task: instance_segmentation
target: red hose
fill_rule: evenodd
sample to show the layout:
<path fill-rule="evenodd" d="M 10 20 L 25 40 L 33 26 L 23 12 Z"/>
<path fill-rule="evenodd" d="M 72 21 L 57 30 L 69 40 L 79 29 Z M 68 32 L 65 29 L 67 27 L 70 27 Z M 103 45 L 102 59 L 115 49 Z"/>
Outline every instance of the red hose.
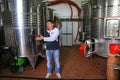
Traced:
<path fill-rule="evenodd" d="M 69 4 L 68 0 L 66 0 L 66 4 L 67 2 L 70 8 L 71 13 L 70 20 L 71 22 L 73 14 L 72 6 Z"/>

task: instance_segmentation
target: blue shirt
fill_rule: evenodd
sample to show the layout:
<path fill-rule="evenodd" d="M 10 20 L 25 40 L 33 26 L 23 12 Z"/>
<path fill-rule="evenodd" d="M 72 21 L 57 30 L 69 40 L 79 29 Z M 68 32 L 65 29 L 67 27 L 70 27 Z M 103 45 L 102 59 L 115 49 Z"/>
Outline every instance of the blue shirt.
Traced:
<path fill-rule="evenodd" d="M 58 28 L 54 28 L 53 30 L 47 30 L 45 33 L 44 41 L 46 42 L 46 49 L 49 50 L 54 50 L 59 49 L 59 41 L 58 43 L 59 30 Z"/>

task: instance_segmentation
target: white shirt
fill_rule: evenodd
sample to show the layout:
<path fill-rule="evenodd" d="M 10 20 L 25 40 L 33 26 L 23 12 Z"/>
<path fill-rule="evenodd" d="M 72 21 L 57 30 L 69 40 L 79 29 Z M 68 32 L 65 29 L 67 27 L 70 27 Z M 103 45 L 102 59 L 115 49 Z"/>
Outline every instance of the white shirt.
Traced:
<path fill-rule="evenodd" d="M 50 35 L 50 37 L 44 37 L 44 41 L 51 42 L 57 40 L 58 42 L 59 30 L 58 28 L 54 28 L 53 30 L 47 30 Z"/>

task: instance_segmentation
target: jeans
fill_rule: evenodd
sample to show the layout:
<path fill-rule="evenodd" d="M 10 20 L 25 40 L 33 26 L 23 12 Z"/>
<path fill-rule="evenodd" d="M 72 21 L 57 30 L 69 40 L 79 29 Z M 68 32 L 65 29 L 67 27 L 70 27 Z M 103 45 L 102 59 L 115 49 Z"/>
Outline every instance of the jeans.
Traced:
<path fill-rule="evenodd" d="M 59 52 L 60 54 L 59 50 L 46 50 L 47 63 L 47 67 L 48 73 L 52 73 L 52 57 L 54 59 L 55 65 L 55 69 L 56 73 L 60 73 L 60 67 L 59 56 Z"/>

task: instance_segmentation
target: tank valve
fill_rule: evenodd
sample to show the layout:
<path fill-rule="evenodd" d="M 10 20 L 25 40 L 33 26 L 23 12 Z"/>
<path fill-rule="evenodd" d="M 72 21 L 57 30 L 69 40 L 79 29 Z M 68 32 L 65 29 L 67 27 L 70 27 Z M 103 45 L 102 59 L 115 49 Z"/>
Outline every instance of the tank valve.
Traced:
<path fill-rule="evenodd" d="M 115 64 L 114 67 L 113 65 L 114 70 L 120 70 L 120 66 L 119 66 Z"/>

